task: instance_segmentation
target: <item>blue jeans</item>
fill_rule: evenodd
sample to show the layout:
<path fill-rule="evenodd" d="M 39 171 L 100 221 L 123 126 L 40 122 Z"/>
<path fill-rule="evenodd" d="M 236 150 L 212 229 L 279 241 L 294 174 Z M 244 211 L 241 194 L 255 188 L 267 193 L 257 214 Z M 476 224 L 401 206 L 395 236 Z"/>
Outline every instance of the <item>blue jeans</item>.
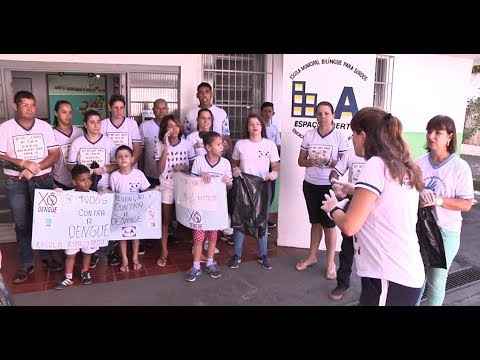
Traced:
<path fill-rule="evenodd" d="M 442 306 L 445 296 L 446 284 L 448 276 L 448 271 L 460 247 L 460 233 L 447 230 L 440 228 L 440 229 L 444 244 L 447 269 L 439 268 L 426 268 L 426 283 L 428 283 L 427 306 Z M 419 305 L 426 285 L 424 283 L 420 297 L 416 305 Z"/>
<path fill-rule="evenodd" d="M 53 189 L 53 182 L 52 178 L 39 179 L 35 180 L 19 180 L 13 179 L 7 176 L 5 181 L 7 198 L 11 212 L 15 225 L 16 238 L 17 246 L 22 263 L 26 267 L 34 265 L 34 257 L 31 242 L 32 244 L 33 205 L 34 201 L 34 191 L 36 188 L 41 189 Z M 52 250 L 39 250 L 42 259 L 52 259 Z"/>
<path fill-rule="evenodd" d="M 243 244 L 245 236 L 241 231 L 234 229 L 233 233 L 234 247 L 234 254 L 241 258 L 242 251 L 243 247 Z M 267 254 L 268 232 L 268 228 L 265 232 L 265 234 L 261 239 L 257 239 L 258 246 L 259 252 L 258 250 L 259 257 L 260 257 Z"/>

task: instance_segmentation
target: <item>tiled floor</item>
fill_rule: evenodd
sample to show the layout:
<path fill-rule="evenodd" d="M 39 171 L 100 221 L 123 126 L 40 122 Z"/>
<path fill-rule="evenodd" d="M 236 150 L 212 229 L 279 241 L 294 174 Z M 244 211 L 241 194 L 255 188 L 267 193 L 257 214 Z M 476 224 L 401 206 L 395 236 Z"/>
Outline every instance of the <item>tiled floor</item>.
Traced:
<path fill-rule="evenodd" d="M 160 253 L 160 244 L 156 243 L 153 248 L 147 249 L 145 254 L 140 256 L 140 260 L 143 266 L 140 270 L 133 271 L 130 264 L 130 272 L 126 273 L 119 271 L 120 266 L 108 266 L 105 252 L 100 252 L 100 259 L 97 265 L 91 272 L 94 283 L 119 281 L 148 276 L 160 275 L 178 272 L 186 272 L 192 265 L 192 256 L 191 252 L 192 244 L 191 230 L 179 225 L 175 235 L 180 241 L 177 245 L 169 245 L 169 255 L 166 267 L 159 267 L 156 263 Z M 64 276 L 64 271 L 53 272 L 43 267 L 38 256 L 36 258 L 35 270 L 24 283 L 15 284 L 11 282 L 19 264 L 19 258 L 15 242 L 14 243 L 0 244 L 0 248 L 3 258 L 1 271 L 13 294 L 41 291 L 52 289 Z M 270 236 L 268 244 L 268 257 L 274 258 L 305 251 L 305 249 L 301 249 L 282 247 L 276 245 L 277 232 L 276 227 L 270 229 Z M 233 246 L 223 241 L 219 240 L 217 244 L 220 253 L 214 257 L 220 267 L 224 267 L 233 253 Z M 258 252 L 257 244 L 254 238 L 246 237 L 242 257 L 242 262 L 249 261 L 256 261 Z M 81 286 L 79 278 L 81 267 L 81 255 L 77 254 L 76 262 L 74 270 L 74 286 Z M 55 255 L 58 260 L 62 259 L 62 251 L 58 251 Z M 272 221 L 276 219 L 276 214 L 271 214 Z M 130 262 L 132 257 L 129 255 Z"/>

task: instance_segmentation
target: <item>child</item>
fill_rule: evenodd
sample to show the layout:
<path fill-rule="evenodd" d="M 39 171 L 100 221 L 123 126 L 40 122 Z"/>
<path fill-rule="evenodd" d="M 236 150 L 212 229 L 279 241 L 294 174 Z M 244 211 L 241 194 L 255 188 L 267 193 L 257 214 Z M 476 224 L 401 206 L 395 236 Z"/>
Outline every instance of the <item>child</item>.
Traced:
<path fill-rule="evenodd" d="M 233 180 L 231 166 L 228 160 L 222 157 L 224 149 L 221 135 L 212 131 L 210 132 L 202 132 L 200 136 L 203 140 L 203 143 L 207 154 L 203 156 L 199 156 L 195 158 L 192 168 L 192 174 L 197 175 L 201 175 L 204 182 L 209 183 L 212 177 L 221 177 L 221 179 L 226 185 L 228 189 L 232 187 Z M 200 265 L 200 260 L 202 252 L 202 245 L 206 238 L 209 242 L 208 249 L 207 261 L 205 270 L 215 279 L 221 276 L 219 268 L 213 261 L 218 229 L 206 231 L 193 229 L 194 241 L 194 256 L 193 267 L 186 273 L 185 280 L 191 282 L 195 281 L 197 276 L 201 275 L 202 271 Z"/>
<path fill-rule="evenodd" d="M 166 266 L 168 253 L 167 241 L 168 237 L 168 228 L 170 220 L 172 216 L 174 205 L 174 172 L 189 170 L 190 164 L 193 160 L 195 156 L 193 145 L 183 137 L 184 130 L 182 124 L 176 115 L 167 115 L 162 118 L 160 125 L 159 140 L 156 146 L 155 154 L 155 158 L 158 170 L 160 174 L 160 190 L 162 193 L 162 224 L 161 255 L 156 262 L 158 266 Z"/>
<path fill-rule="evenodd" d="M 132 167 L 135 161 L 133 154 L 133 150 L 127 145 L 121 145 L 116 149 L 115 156 L 119 169 L 111 174 L 109 184 L 112 191 L 116 193 L 135 193 L 142 192 L 150 188 L 150 184 L 143 172 Z M 128 272 L 129 270 L 127 254 L 127 240 L 120 240 L 120 251 L 122 259 L 122 263 L 119 270 L 123 272 Z M 138 270 L 142 268 L 142 265 L 139 261 L 139 239 L 132 239 L 132 243 L 133 257 L 132 255 L 133 266 L 133 270 Z"/>
<path fill-rule="evenodd" d="M 76 254 L 81 250 L 83 254 L 81 278 L 81 284 L 86 285 L 91 284 L 93 281 L 89 271 L 89 267 L 91 258 L 91 254 L 98 250 L 98 247 L 89 247 L 91 248 L 71 249 L 65 249 L 66 258 L 65 263 L 65 278 L 56 285 L 55 289 L 62 290 L 69 286 L 73 285 L 73 272 Z M 70 191 L 91 192 L 89 189 L 91 185 L 90 169 L 83 165 L 77 164 L 71 169 L 72 181 L 75 189 Z M 63 191 L 63 188 L 55 188 L 55 191 Z"/>

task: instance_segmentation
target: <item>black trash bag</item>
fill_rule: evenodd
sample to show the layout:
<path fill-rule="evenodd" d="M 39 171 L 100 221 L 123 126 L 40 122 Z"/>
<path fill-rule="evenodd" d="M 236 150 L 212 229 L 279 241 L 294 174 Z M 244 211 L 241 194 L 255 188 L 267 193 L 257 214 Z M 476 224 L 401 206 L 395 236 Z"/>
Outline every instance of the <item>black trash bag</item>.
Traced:
<path fill-rule="evenodd" d="M 13 306 L 14 304 L 13 298 L 9 289 L 6 284 L 2 275 L 0 273 L 0 306 Z"/>
<path fill-rule="evenodd" d="M 418 213 L 418 218 L 416 226 L 416 230 L 419 241 L 421 255 L 425 267 L 431 267 L 447 269 L 444 245 L 442 236 L 433 214 L 433 205 L 421 208 L 419 206 Z"/>
<path fill-rule="evenodd" d="M 268 228 L 268 218 L 271 195 L 271 181 L 266 181 L 262 178 L 251 174 L 242 173 L 242 177 L 238 177 L 234 178 L 233 186 L 228 195 L 229 211 L 231 215 L 231 227 L 240 231 L 246 235 L 252 236 L 258 239 L 264 236 Z"/>
<path fill-rule="evenodd" d="M 91 179 L 92 183 L 90 187 L 90 190 L 95 191 L 97 191 L 98 183 L 102 177 L 102 175 L 99 175 L 94 173 L 92 174 L 91 175 Z M 100 167 L 98 163 L 95 161 L 93 161 L 90 166 L 90 169 L 95 169 Z"/>
<path fill-rule="evenodd" d="M 0 167 L 8 169 L 11 169 L 16 171 L 21 172 L 25 169 L 24 168 L 16 165 L 9 161 L 5 160 L 0 160 Z"/>

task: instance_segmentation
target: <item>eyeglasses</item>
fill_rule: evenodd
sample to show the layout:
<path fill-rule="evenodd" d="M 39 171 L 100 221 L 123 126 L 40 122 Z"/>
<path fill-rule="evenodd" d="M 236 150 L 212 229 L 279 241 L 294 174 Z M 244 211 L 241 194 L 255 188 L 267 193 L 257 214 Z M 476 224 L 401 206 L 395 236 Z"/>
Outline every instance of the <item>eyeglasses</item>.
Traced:
<path fill-rule="evenodd" d="M 23 108 L 34 107 L 36 107 L 36 104 L 32 103 L 34 104 L 26 103 L 18 103 L 18 107 L 19 106 Z"/>

